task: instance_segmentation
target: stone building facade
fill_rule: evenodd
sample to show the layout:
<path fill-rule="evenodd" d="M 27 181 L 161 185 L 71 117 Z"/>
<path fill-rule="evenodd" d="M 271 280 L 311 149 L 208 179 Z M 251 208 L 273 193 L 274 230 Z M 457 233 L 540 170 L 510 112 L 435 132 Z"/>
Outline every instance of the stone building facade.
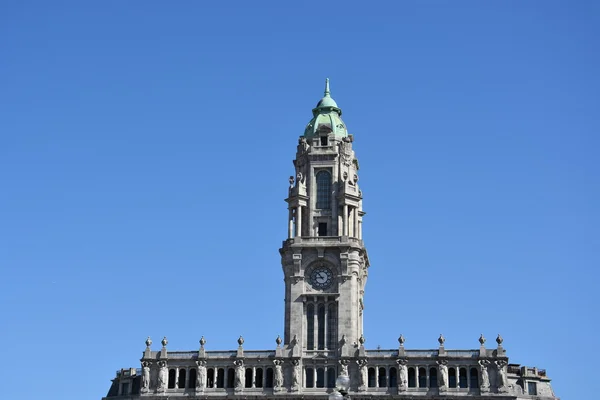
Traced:
<path fill-rule="evenodd" d="M 325 399 L 333 389 L 338 375 L 350 376 L 350 396 L 362 399 L 384 397 L 403 399 L 450 399 L 467 397 L 477 399 L 556 399 L 545 370 L 510 363 L 499 335 L 493 348 L 486 348 L 486 339 L 481 335 L 478 348 L 466 350 L 445 349 L 445 338 L 440 334 L 438 348 L 429 350 L 406 349 L 404 336 L 400 335 L 398 348 L 386 350 L 366 350 L 363 332 L 363 299 L 370 261 L 362 237 L 362 194 L 358 184 L 359 163 L 353 149 L 353 139 L 341 117 L 342 111 L 331 97 L 327 80 L 324 96 L 312 111 L 313 116 L 299 139 L 294 163 L 295 175 L 290 177 L 287 201 L 289 212 L 287 238 L 280 249 L 285 285 L 284 337 L 275 339 L 276 348 L 269 351 L 244 350 L 244 339 L 239 337 L 237 350 L 211 351 L 205 349 L 205 339 L 201 337 L 199 349 L 187 351 L 167 351 L 167 338 L 162 338 L 160 350 L 152 350 L 152 340 L 148 337 L 139 368 L 121 369 L 117 373 L 105 399 L 175 399 L 248 398 Z"/>

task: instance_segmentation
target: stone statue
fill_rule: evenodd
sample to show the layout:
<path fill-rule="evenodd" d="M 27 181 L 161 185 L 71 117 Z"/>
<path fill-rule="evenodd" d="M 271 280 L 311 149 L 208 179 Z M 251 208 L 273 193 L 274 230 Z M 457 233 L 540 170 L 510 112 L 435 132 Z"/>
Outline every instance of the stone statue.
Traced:
<path fill-rule="evenodd" d="M 196 381 L 196 389 L 201 390 L 203 390 L 206 386 L 207 373 L 206 368 L 206 361 L 202 360 L 196 362 L 198 367 L 198 371 Z"/>
<path fill-rule="evenodd" d="M 142 363 L 142 386 L 141 391 L 144 393 L 148 392 L 150 384 L 150 362 L 146 361 Z"/>
<path fill-rule="evenodd" d="M 405 391 L 407 387 L 407 378 L 408 374 L 407 367 L 407 362 L 409 362 L 405 359 L 398 359 L 397 361 L 399 374 L 398 387 L 399 391 Z"/>
<path fill-rule="evenodd" d="M 481 379 L 480 388 L 484 391 L 488 389 L 489 389 L 490 384 L 489 380 L 489 376 L 487 368 L 489 361 L 485 360 L 480 360 L 479 363 L 480 367 Z"/>
<path fill-rule="evenodd" d="M 361 359 L 363 360 L 357 360 L 356 363 L 358 364 L 359 368 L 359 390 L 364 391 L 367 385 L 367 379 L 368 375 L 367 368 L 367 360 Z"/>
<path fill-rule="evenodd" d="M 244 384 L 244 367 L 243 360 L 237 360 L 233 362 L 236 367 L 235 380 L 234 387 L 235 385 L 235 390 L 240 390 L 243 388 Z"/>
<path fill-rule="evenodd" d="M 275 368 L 274 384 L 274 388 L 279 389 L 283 386 L 283 382 L 282 361 L 280 360 L 274 360 Z"/>
<path fill-rule="evenodd" d="M 292 363 L 293 368 L 292 373 L 293 373 L 292 378 L 292 385 L 291 389 L 294 391 L 297 391 L 301 384 L 301 369 L 300 362 L 297 360 L 293 360 Z"/>
<path fill-rule="evenodd" d="M 346 362 L 340 361 L 341 366 L 341 370 L 340 375 L 343 376 L 349 376 L 348 371 L 348 365 L 346 360 Z"/>
<path fill-rule="evenodd" d="M 165 361 L 161 361 L 157 364 L 159 365 L 159 369 L 157 383 L 157 391 L 160 392 L 164 392 L 166 389 L 166 385 L 168 377 L 167 378 L 168 373 L 166 363 Z"/>
<path fill-rule="evenodd" d="M 439 368 L 439 385 L 438 385 L 441 390 L 445 390 L 447 388 L 448 384 L 448 374 L 447 361 L 445 360 L 439 360 L 441 361 L 437 361 Z"/>
<path fill-rule="evenodd" d="M 494 363 L 496 363 L 497 369 L 497 383 L 498 391 L 502 393 L 507 392 L 508 390 L 508 385 L 506 373 L 506 368 L 507 362 L 503 360 L 498 360 Z"/>

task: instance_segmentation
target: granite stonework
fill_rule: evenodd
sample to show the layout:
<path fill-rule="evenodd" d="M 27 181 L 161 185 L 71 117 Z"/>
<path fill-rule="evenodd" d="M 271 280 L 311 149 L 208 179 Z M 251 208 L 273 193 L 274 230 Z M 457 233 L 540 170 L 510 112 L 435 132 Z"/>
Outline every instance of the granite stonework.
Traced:
<path fill-rule="evenodd" d="M 237 350 L 221 351 L 207 350 L 205 337 L 200 338 L 198 349 L 188 351 L 167 351 L 167 338 L 162 338 L 160 350 L 152 350 L 152 340 L 148 337 L 139 368 L 122 369 L 117 372 L 105 399 L 174 399 L 249 398 L 324 399 L 333 391 L 337 376 L 350 376 L 350 397 L 361 399 L 388 397 L 400 399 L 452 399 L 468 397 L 475 399 L 556 399 L 545 371 L 510 363 L 499 334 L 493 348 L 486 348 L 486 340 L 481 334 L 478 348 L 470 350 L 446 349 L 443 334 L 438 339 L 437 348 L 429 350 L 405 349 L 405 337 L 400 334 L 398 349 L 366 350 L 363 332 L 364 296 L 370 261 L 362 238 L 362 194 L 358 184 L 359 164 L 352 146 L 354 139 L 341 119 L 342 111 L 331 97 L 327 80 L 325 94 L 313 110 L 313 117 L 298 142 L 294 163 L 295 175 L 290 176 L 288 192 L 288 235 L 280 250 L 285 286 L 284 336 L 275 338 L 275 349 L 259 351 L 244 349 L 244 339 L 239 337 Z"/>

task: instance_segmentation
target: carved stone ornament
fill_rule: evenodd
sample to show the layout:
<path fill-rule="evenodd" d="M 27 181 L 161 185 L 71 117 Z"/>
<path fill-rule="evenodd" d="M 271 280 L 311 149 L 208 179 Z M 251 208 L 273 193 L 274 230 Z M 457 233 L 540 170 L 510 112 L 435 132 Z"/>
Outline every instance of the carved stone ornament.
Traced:
<path fill-rule="evenodd" d="M 153 342 L 152 341 L 150 337 L 151 336 L 148 336 L 145 342 L 147 348 L 150 348 Z"/>
<path fill-rule="evenodd" d="M 199 360 L 197 361 L 196 361 L 198 373 L 197 374 L 195 385 L 196 390 L 203 391 L 206 386 L 207 378 L 206 361 L 204 360 Z"/>
<path fill-rule="evenodd" d="M 273 362 L 275 366 L 274 386 L 274 390 L 277 391 L 281 390 L 281 389 L 283 385 L 283 374 L 282 367 L 283 361 L 279 359 L 275 359 Z"/>
<path fill-rule="evenodd" d="M 503 339 L 499 333 L 496 339 L 496 341 L 499 347 L 502 346 L 503 340 Z"/>
<path fill-rule="evenodd" d="M 407 382 L 408 373 L 407 372 L 407 367 L 408 361 L 405 357 L 401 359 L 397 359 L 396 362 L 398 365 L 398 377 L 399 375 L 398 384 L 398 390 L 401 391 L 406 391 L 407 387 L 408 387 Z"/>
<path fill-rule="evenodd" d="M 291 390 L 294 391 L 298 391 L 299 388 L 301 384 L 302 378 L 302 372 L 299 360 L 292 360 L 292 381 Z"/>
<path fill-rule="evenodd" d="M 484 345 L 486 341 L 485 337 L 484 337 L 482 333 L 479 338 L 479 342 L 481 346 L 485 346 Z"/>
<path fill-rule="evenodd" d="M 243 360 L 236 360 L 235 359 L 234 364 L 236 366 L 235 371 L 235 381 L 234 386 L 236 391 L 242 390 L 244 385 L 244 364 Z"/>
<path fill-rule="evenodd" d="M 162 346 L 165 347 L 167 346 L 168 342 L 167 338 L 168 337 L 164 336 L 161 342 Z"/>
<path fill-rule="evenodd" d="M 481 377 L 480 389 L 483 393 L 489 391 L 490 386 L 488 369 L 489 361 L 487 360 L 479 360 L 480 370 L 480 379 Z"/>
<path fill-rule="evenodd" d="M 281 347 L 280 346 L 282 342 L 282 340 L 280 336 L 278 335 L 275 341 L 276 341 L 277 347 Z"/>
<path fill-rule="evenodd" d="M 167 365 L 165 361 L 159 361 L 158 364 L 159 368 L 157 380 L 157 392 L 165 392 L 168 378 L 167 376 L 168 372 L 167 369 Z"/>
<path fill-rule="evenodd" d="M 148 361 L 144 361 L 143 363 L 142 361 L 142 382 L 141 393 L 146 393 L 149 391 L 150 385 L 150 368 L 152 363 Z"/>
<path fill-rule="evenodd" d="M 205 338 L 203 337 L 205 336 L 202 336 L 199 342 L 202 348 L 203 348 L 206 342 Z"/>
<path fill-rule="evenodd" d="M 340 376 L 349 376 L 348 369 L 349 360 L 345 359 L 341 359 L 343 360 L 339 360 L 340 366 L 341 364 Z"/>
<path fill-rule="evenodd" d="M 366 389 L 368 378 L 368 374 L 367 367 L 368 361 L 365 359 L 360 359 L 355 362 L 358 364 L 359 369 L 358 373 L 359 379 L 358 391 L 365 391 Z"/>
<path fill-rule="evenodd" d="M 440 346 L 444 346 L 445 340 L 444 336 L 442 335 L 444 334 L 440 334 L 440 335 L 438 339 L 438 343 L 439 341 Z"/>
<path fill-rule="evenodd" d="M 504 393 L 508 392 L 508 385 L 506 367 L 508 363 L 504 360 L 498 360 L 495 362 L 497 370 L 497 387 L 499 393 Z"/>
<path fill-rule="evenodd" d="M 442 360 L 437 361 L 439 373 L 439 382 L 438 380 L 439 385 L 438 385 L 440 390 L 446 390 L 448 386 L 448 373 L 447 360 Z"/>
<path fill-rule="evenodd" d="M 363 334 L 362 333 L 359 339 L 360 346 L 361 345 L 365 345 L 363 344 L 367 341 L 366 340 Z"/>
<path fill-rule="evenodd" d="M 405 339 L 403 335 L 401 334 L 398 339 L 398 341 L 401 347 L 403 347 L 405 342 Z"/>

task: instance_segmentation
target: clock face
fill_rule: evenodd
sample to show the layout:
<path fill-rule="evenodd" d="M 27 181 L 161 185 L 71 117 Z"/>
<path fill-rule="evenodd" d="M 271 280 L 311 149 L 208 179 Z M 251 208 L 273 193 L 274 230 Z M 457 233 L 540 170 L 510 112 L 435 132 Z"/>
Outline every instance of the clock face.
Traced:
<path fill-rule="evenodd" d="M 333 279 L 333 275 L 330 269 L 326 267 L 317 267 L 313 269 L 310 275 L 310 281 L 312 286 L 317 289 L 325 289 L 331 286 Z"/>

